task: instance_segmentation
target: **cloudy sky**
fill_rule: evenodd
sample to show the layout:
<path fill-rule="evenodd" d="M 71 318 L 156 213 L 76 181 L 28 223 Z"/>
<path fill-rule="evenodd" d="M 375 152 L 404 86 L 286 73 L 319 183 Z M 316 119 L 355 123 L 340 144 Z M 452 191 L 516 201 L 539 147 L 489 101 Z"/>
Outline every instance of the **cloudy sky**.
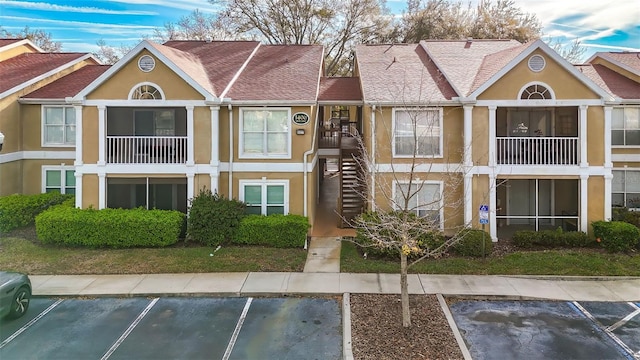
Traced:
<path fill-rule="evenodd" d="M 154 28 L 162 27 L 168 21 L 174 22 L 196 9 L 205 12 L 216 12 L 216 7 L 204 0 L 5 0 L 0 0 L 0 26 L 12 32 L 23 28 L 27 25 L 34 29 L 42 29 L 52 34 L 54 40 L 62 42 L 64 51 L 76 51 L 89 52 L 97 50 L 96 42 L 101 39 L 114 46 L 136 44 L 144 34 L 152 34 Z M 640 51 L 640 0 L 513 0 L 523 11 L 536 14 L 543 24 L 544 36 L 567 42 L 578 38 L 587 49 L 586 58 L 598 51 Z M 395 13 L 400 13 L 406 5 L 406 0 L 387 0 L 387 6 Z M 471 4 L 476 4 L 479 0 L 472 0 Z"/>

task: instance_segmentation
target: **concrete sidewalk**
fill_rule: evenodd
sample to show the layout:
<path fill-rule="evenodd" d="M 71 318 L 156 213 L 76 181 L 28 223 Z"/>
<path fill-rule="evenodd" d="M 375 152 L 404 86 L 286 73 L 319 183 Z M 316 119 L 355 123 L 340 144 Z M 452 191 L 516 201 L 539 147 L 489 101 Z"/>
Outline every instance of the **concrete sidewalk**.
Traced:
<path fill-rule="evenodd" d="M 367 293 L 396 294 L 400 292 L 398 274 L 308 273 L 282 273 L 243 272 L 235 273 L 156 274 L 140 275 L 30 275 L 35 296 L 114 296 L 177 295 L 248 296 L 273 295 Z M 582 301 L 640 301 L 640 278 L 622 277 L 589 278 L 581 277 L 550 277 L 454 275 L 409 274 L 409 293 L 414 294 L 441 294 L 446 295 L 504 297 L 516 299 L 536 299 Z"/>

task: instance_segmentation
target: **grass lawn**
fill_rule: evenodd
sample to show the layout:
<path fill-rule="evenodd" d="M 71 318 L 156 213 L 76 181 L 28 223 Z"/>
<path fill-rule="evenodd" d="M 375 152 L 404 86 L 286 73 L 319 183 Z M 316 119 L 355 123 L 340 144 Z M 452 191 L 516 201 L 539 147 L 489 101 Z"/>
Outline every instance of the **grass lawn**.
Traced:
<path fill-rule="evenodd" d="M 18 237 L 6 237 L 0 237 L 0 262 L 2 270 L 17 271 L 35 275 L 40 274 L 123 274 L 168 273 L 230 272 L 263 271 L 298 272 L 303 270 L 306 259 L 306 251 L 302 249 L 280 249 L 263 247 L 239 246 L 223 247 L 212 256 L 214 248 L 206 247 L 178 245 L 164 248 L 100 249 L 72 248 L 40 245 L 35 241 Z"/>
<path fill-rule="evenodd" d="M 560 250 L 528 251 L 518 251 L 498 257 L 476 258 L 451 256 L 438 259 L 426 259 L 418 263 L 409 269 L 409 273 L 446 274 L 508 275 L 553 275 L 576 276 L 640 276 L 640 254 L 629 255 L 623 254 L 609 254 L 596 249 L 578 249 L 572 250 L 562 249 Z M 363 259 L 356 247 L 352 242 L 343 241 L 341 252 L 341 272 L 362 273 L 399 273 L 399 261 L 394 261 L 375 259 Z"/>

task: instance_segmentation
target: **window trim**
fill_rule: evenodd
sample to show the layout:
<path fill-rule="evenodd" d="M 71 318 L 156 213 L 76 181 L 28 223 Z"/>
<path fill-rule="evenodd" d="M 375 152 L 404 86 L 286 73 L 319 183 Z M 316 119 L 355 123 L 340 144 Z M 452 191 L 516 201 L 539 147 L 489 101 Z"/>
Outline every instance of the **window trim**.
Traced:
<path fill-rule="evenodd" d="M 625 185 L 626 183 L 626 173 L 629 172 L 636 172 L 640 173 L 640 168 L 628 168 L 624 167 L 626 168 L 613 168 L 612 170 L 612 174 L 613 176 L 613 172 L 618 172 L 616 171 L 623 172 L 625 175 Z M 611 195 L 611 205 L 612 209 L 614 207 L 613 202 L 613 196 L 614 192 L 617 193 L 621 193 L 619 192 L 615 192 L 613 188 L 613 177 L 611 180 L 612 182 L 610 197 Z M 622 193 L 624 197 L 624 206 L 622 207 L 626 207 L 627 200 L 626 197 L 627 192 L 626 189 L 626 185 L 625 188 L 623 192 Z M 640 207 L 636 207 L 634 208 L 627 208 L 631 211 L 640 211 Z"/>
<path fill-rule="evenodd" d="M 610 136 L 613 138 L 613 131 L 621 131 L 625 132 L 628 130 L 625 128 L 621 128 L 623 129 L 613 127 L 613 113 L 615 109 L 623 109 L 623 118 L 624 120 L 624 110 L 630 108 L 639 109 L 640 112 L 640 106 L 613 106 L 611 113 L 611 132 Z M 619 144 L 613 144 L 612 142 L 611 146 L 612 148 L 623 149 L 640 149 L 640 144 L 635 145 Z M 626 133 L 624 137 L 626 144 Z M 625 125 L 623 120 L 623 126 Z"/>
<path fill-rule="evenodd" d="M 62 165 L 56 165 L 52 166 L 50 165 L 46 165 L 41 167 L 41 193 L 46 193 L 47 188 L 46 177 L 48 171 L 59 171 L 61 174 L 60 194 L 66 194 L 66 189 L 67 187 L 71 188 L 71 186 L 66 186 L 66 171 L 74 171 L 74 178 L 75 176 L 75 166 L 71 165 Z M 77 184 L 74 184 L 72 188 L 77 190 Z"/>
<path fill-rule="evenodd" d="M 283 211 L 284 215 L 289 214 L 289 205 L 290 201 L 289 190 L 289 180 L 283 179 L 268 179 L 264 177 L 262 179 L 246 180 L 239 180 L 239 200 L 244 202 L 245 196 L 245 188 L 247 185 L 252 186 L 260 186 L 263 202 L 261 205 L 261 214 L 266 215 L 267 206 L 266 199 L 267 185 L 282 185 L 284 188 L 284 209 Z"/>
<path fill-rule="evenodd" d="M 292 159 L 292 136 L 291 115 L 291 107 L 239 107 L 239 119 L 238 142 L 238 159 Z M 246 153 L 244 151 L 244 111 L 287 111 L 287 121 L 288 125 L 287 134 L 287 154 L 281 155 L 277 155 Z"/>
<path fill-rule="evenodd" d="M 554 91 L 551 86 L 543 82 L 537 81 L 533 81 L 528 83 L 527 83 L 519 90 L 518 95 L 516 99 L 519 101 L 543 101 L 556 100 L 556 96 Z M 547 91 L 549 93 L 550 97 L 549 99 L 523 99 L 522 97 L 524 93 L 530 87 L 535 85 L 544 87 Z"/>
<path fill-rule="evenodd" d="M 408 107 L 403 107 L 401 108 L 393 108 L 392 115 L 392 126 L 391 130 L 392 132 L 392 158 L 413 158 L 413 155 L 406 155 L 396 154 L 396 135 L 395 133 L 397 116 L 397 112 L 408 111 L 438 111 L 438 118 L 440 131 L 439 142 L 439 153 L 431 155 L 423 155 L 417 154 L 416 158 L 444 158 L 443 138 L 444 140 L 443 115 L 443 108 L 441 107 L 414 108 Z"/>
<path fill-rule="evenodd" d="M 66 126 L 65 122 L 66 118 L 66 109 L 71 109 L 76 116 L 75 106 L 65 105 L 41 105 L 41 147 L 46 148 L 46 147 L 57 148 L 75 148 L 76 144 L 76 140 L 75 135 L 73 139 L 73 143 L 48 143 L 46 133 L 47 135 L 46 114 L 46 109 L 53 108 L 63 108 L 63 140 L 66 134 Z M 77 119 L 74 119 L 73 127 L 75 128 L 76 126 Z"/>
<path fill-rule="evenodd" d="M 424 185 L 438 185 L 440 197 L 439 208 L 438 208 L 440 224 L 439 225 L 440 230 L 444 230 L 444 181 L 436 180 L 421 180 L 417 179 L 411 182 L 407 180 L 394 180 L 392 184 L 392 192 L 393 210 L 399 210 L 399 208 L 395 202 L 397 190 L 397 185 L 407 185 L 410 183 L 417 185 L 423 184 Z"/>
<path fill-rule="evenodd" d="M 145 82 L 141 82 L 134 85 L 130 90 L 127 98 L 128 100 L 137 101 L 164 101 L 167 99 L 164 92 L 160 86 L 155 83 L 146 81 Z M 160 100 L 156 98 L 152 99 L 135 99 L 134 97 L 135 91 L 139 88 L 143 86 L 151 86 L 155 88 L 159 93 L 161 96 Z"/>

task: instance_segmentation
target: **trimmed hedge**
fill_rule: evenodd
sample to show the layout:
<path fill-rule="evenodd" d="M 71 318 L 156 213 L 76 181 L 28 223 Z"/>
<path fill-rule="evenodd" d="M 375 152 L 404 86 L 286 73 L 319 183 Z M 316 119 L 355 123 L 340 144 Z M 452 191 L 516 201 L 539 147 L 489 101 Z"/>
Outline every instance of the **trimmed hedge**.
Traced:
<path fill-rule="evenodd" d="M 175 244 L 178 240 L 185 215 L 179 211 L 135 209 L 79 209 L 71 207 L 57 206 L 43 212 L 36 217 L 36 233 L 42 243 L 76 246 L 123 248 L 132 247 L 160 247 Z"/>
<path fill-rule="evenodd" d="M 26 226 L 32 224 L 35 220 L 36 216 L 43 211 L 54 205 L 60 204 L 66 201 L 74 201 L 74 195 L 62 194 L 56 192 L 33 195 L 14 194 L 0 198 L 0 232 L 8 232 L 14 229 Z"/>
<path fill-rule="evenodd" d="M 216 193 L 212 193 L 210 190 L 204 189 L 191 201 L 189 216 L 187 223 L 187 238 L 209 246 L 216 246 L 222 243 L 233 239 L 242 219 L 246 215 L 244 214 L 245 204 L 239 201 L 227 199 Z"/>
<path fill-rule="evenodd" d="M 305 243 L 310 225 L 306 217 L 297 215 L 282 215 L 278 214 L 269 216 L 257 215 L 248 215 L 241 220 L 234 239 L 231 242 L 235 244 L 262 245 L 280 248 L 297 247 L 303 247 Z"/>
<path fill-rule="evenodd" d="M 594 241 L 588 237 L 586 233 L 578 231 L 573 231 L 565 232 L 560 228 L 553 230 L 545 230 L 539 231 L 527 230 L 523 230 L 515 232 L 512 239 L 513 244 L 518 247 L 525 248 L 530 248 L 534 246 L 557 247 L 587 247 L 593 245 Z"/>
<path fill-rule="evenodd" d="M 453 250 L 460 255 L 464 256 L 481 257 L 489 255 L 493 249 L 493 243 L 490 234 L 480 229 L 462 229 L 457 236 L 458 241 L 454 243 Z M 483 248 L 483 240 L 484 242 L 484 251 Z"/>
<path fill-rule="evenodd" d="M 357 228 L 354 242 L 358 244 L 369 255 L 377 257 L 383 257 L 397 259 L 399 255 L 400 250 L 394 247 L 388 247 L 384 248 L 373 245 L 373 242 L 365 234 L 362 230 Z M 418 237 L 417 244 L 419 249 L 427 251 L 434 249 L 444 244 L 446 240 L 445 235 L 439 231 L 427 232 L 420 230 L 411 235 L 415 238 Z M 419 224 L 423 220 L 426 224 L 421 228 L 427 228 L 432 227 L 431 220 L 418 218 L 414 213 L 393 212 L 389 213 L 388 215 L 399 216 L 409 216 L 408 221 L 415 224 Z M 361 219 L 374 226 L 383 222 L 377 212 L 367 212 L 360 215 Z M 424 252 L 411 252 L 408 258 L 415 258 L 420 256 Z M 402 242 L 398 239 L 395 243 L 399 244 Z M 394 233 L 390 231 L 387 236 L 390 236 Z"/>
<path fill-rule="evenodd" d="M 592 223 L 596 239 L 608 252 L 625 252 L 631 250 L 638 244 L 640 237 L 640 229 L 633 225 L 625 222 L 617 221 L 608 222 L 604 221 L 597 221 Z"/>
<path fill-rule="evenodd" d="M 631 211 L 627 208 L 621 208 L 612 208 L 612 221 L 621 221 L 629 223 L 635 226 L 640 228 L 640 211 Z"/>

